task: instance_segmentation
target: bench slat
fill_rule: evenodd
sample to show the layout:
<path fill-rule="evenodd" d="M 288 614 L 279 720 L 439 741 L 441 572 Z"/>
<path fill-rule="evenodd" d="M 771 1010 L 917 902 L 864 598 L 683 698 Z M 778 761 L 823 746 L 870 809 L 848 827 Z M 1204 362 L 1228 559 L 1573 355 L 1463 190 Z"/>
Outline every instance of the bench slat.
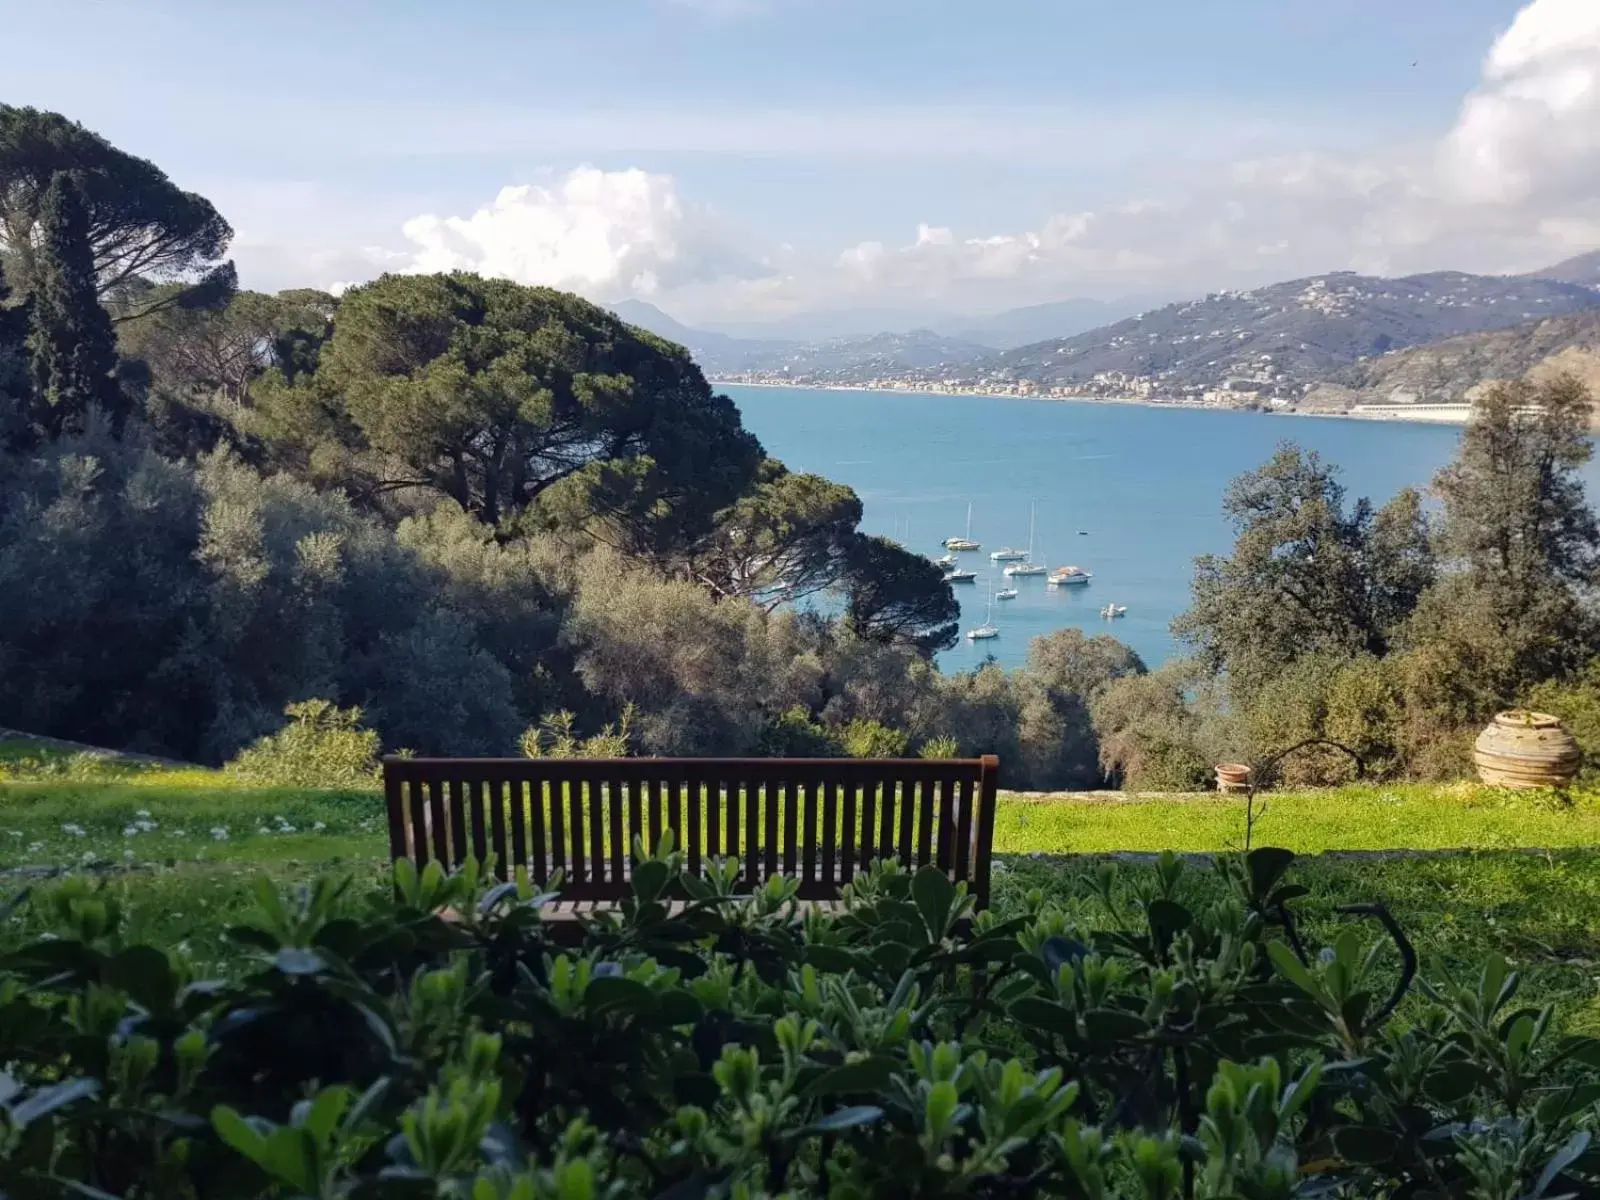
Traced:
<path fill-rule="evenodd" d="M 781 837 L 783 874 L 791 877 L 796 873 L 798 825 L 798 812 L 800 801 L 799 788 L 793 778 L 785 778 L 781 784 L 781 800 L 783 829 Z M 769 875 L 777 873 L 777 865 L 769 852 L 768 867 Z"/>
<path fill-rule="evenodd" d="M 969 779 L 962 779 L 959 784 L 959 804 L 957 829 L 955 839 L 955 878 L 959 880 L 968 878 L 970 859 L 974 792 L 973 781 Z"/>
<path fill-rule="evenodd" d="M 553 870 L 564 872 L 563 902 L 608 905 L 628 894 L 635 841 L 652 853 L 669 828 L 691 871 L 702 872 L 708 857 L 731 857 L 740 863 L 740 890 L 751 890 L 780 872 L 797 880 L 803 899 L 826 901 L 878 859 L 895 858 L 908 870 L 932 863 L 969 885 L 980 905 L 988 903 L 998 760 L 662 760 L 392 759 L 384 760 L 384 788 L 390 855 L 453 867 L 470 856 L 494 863 L 501 878 L 524 866 L 537 886 L 547 886 Z"/>

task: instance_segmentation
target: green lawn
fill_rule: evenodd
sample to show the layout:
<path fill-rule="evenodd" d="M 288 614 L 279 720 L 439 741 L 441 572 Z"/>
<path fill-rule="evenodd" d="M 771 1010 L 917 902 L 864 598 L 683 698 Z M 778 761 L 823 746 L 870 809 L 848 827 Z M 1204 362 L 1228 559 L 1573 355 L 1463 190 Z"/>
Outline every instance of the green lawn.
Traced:
<path fill-rule="evenodd" d="M 172 770 L 74 758 L 28 756 L 14 743 L 0 743 L 0 867 L 203 861 L 323 861 L 382 857 L 387 847 L 382 797 L 377 791 L 248 787 L 221 773 L 199 769 Z M 1471 784 L 1421 785 L 1410 784 L 1270 795 L 1254 832 L 1255 844 L 1281 845 L 1304 854 L 1335 850 L 1551 849 L 1600 845 L 1600 795 L 1585 792 L 1564 800 L 1549 794 L 1508 792 Z M 1001 854 L 1183 851 L 1210 852 L 1243 846 L 1244 803 L 1239 797 L 1157 797 L 1110 799 L 1099 793 L 1086 799 L 1045 799 L 1003 795 L 996 815 L 995 850 Z"/>
<path fill-rule="evenodd" d="M 1300 906 L 1313 933 L 1329 928 L 1339 903 L 1386 901 L 1423 951 L 1456 963 L 1472 962 L 1491 947 L 1510 955 L 1526 975 L 1531 998 L 1563 997 L 1563 1023 L 1600 1030 L 1600 797 L 1515 794 L 1468 785 L 1397 785 L 1270 796 L 1254 840 L 1308 854 L 1332 850 L 1470 850 L 1468 854 L 1428 858 L 1309 858 L 1296 867 L 1297 878 L 1313 890 Z M 0 867 L 14 889 L 36 882 L 21 868 L 107 866 L 103 885 L 128 909 L 132 934 L 163 944 L 187 944 L 202 966 L 233 954 L 221 931 L 250 908 L 249 881 L 259 873 L 289 883 L 329 870 L 355 876 L 357 896 L 383 888 L 386 839 L 382 797 L 377 791 L 247 787 L 214 771 L 162 769 L 51 754 L 14 742 L 0 744 Z M 1004 795 L 996 819 L 995 903 L 1004 909 L 1036 887 L 1069 905 L 1096 906 L 1088 885 L 1106 852 L 1176 850 L 1200 853 L 1238 848 L 1243 842 L 1243 801 L 1235 798 L 1035 799 Z M 0 925 L 0 946 L 37 932 L 38 917 L 25 911 Z M 1194 902 L 1218 894 L 1210 870 L 1195 865 L 1184 884 Z M 1117 863 L 1118 889 L 1128 896 L 1142 867 Z"/>
<path fill-rule="evenodd" d="M 1521 793 L 1468 784 L 1350 786 L 1326 791 L 1264 795 L 1265 813 L 1256 824 L 1253 843 L 1282 846 L 1303 854 L 1334 850 L 1412 850 L 1600 847 L 1600 795 L 1583 792 L 1563 801 L 1550 793 Z M 996 813 L 995 847 L 1006 852 L 1083 853 L 1174 850 L 1203 852 L 1242 847 L 1244 836 L 1244 800 L 1240 797 L 1207 796 L 1183 798 L 1046 800 L 1006 799 Z"/>

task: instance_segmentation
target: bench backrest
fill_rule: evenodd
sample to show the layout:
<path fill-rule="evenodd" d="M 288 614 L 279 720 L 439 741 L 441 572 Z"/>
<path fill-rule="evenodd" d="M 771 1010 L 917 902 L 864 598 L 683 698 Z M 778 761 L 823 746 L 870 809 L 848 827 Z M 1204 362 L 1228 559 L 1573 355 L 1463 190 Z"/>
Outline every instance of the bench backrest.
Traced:
<path fill-rule="evenodd" d="M 799 879 L 803 899 L 830 899 L 877 857 L 898 857 L 910 870 L 937 863 L 955 880 L 967 880 L 981 907 L 988 902 L 998 758 L 977 759 L 500 759 L 384 758 L 383 765 L 391 855 L 455 866 L 467 857 L 494 858 L 501 876 L 523 866 L 541 886 L 560 868 L 564 900 L 617 900 L 628 894 L 633 841 L 637 835 L 652 850 L 669 828 L 693 873 L 711 856 L 739 857 L 744 881 L 753 884 L 779 873 Z"/>

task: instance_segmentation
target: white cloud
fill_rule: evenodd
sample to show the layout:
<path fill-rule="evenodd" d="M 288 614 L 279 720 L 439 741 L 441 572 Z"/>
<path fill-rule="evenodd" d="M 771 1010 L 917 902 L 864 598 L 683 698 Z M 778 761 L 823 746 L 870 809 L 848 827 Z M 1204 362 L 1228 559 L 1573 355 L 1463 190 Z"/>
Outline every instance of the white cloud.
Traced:
<path fill-rule="evenodd" d="M 1523 9 L 1487 55 L 1482 83 L 1466 100 L 1456 126 L 1445 141 L 1440 161 L 1444 179 L 1460 198 L 1474 202 L 1512 204 L 1600 191 L 1600 4 L 1592 0 L 1536 0 Z"/>
<path fill-rule="evenodd" d="M 402 231 L 414 248 L 407 269 L 419 272 L 466 270 L 578 291 L 601 300 L 630 294 L 641 295 L 728 278 L 747 278 L 765 273 L 761 265 L 740 251 L 709 214 L 684 204 L 671 177 L 636 169 L 609 171 L 580 166 L 550 187 L 527 185 L 505 187 L 490 204 L 465 217 L 424 214 L 406 221 Z"/>
<path fill-rule="evenodd" d="M 1342 268 L 1388 273 L 1448 268 L 1488 271 L 1527 270 L 1600 245 L 1600 0 L 1534 0 L 1523 8 L 1487 54 L 1480 83 L 1465 99 L 1455 124 L 1432 146 L 1397 147 L 1385 155 L 1350 156 L 1308 151 L 1214 164 L 1182 180 L 1170 177 L 1160 199 L 1135 200 L 1090 212 L 1058 213 L 1028 231 L 977 236 L 922 224 L 908 243 L 891 249 L 878 242 L 864 243 L 839 256 L 840 287 L 849 292 L 900 292 L 932 302 L 959 296 L 966 305 L 1149 289 L 1202 290 Z"/>
<path fill-rule="evenodd" d="M 549 184 L 507 187 L 491 202 L 465 216 L 425 214 L 403 222 L 407 247 L 398 267 L 375 251 L 361 252 L 367 263 L 414 271 L 465 269 L 576 290 L 600 300 L 647 295 L 686 320 L 749 319 L 818 307 L 904 305 L 972 311 L 1079 295 L 1198 292 L 1341 268 L 1387 273 L 1448 268 L 1485 271 L 1527 270 L 1600 245 L 1600 0 L 1531 0 L 1493 45 L 1453 125 L 1430 142 L 1363 153 L 1304 150 L 1254 154 L 1215 152 L 1206 163 L 1181 156 L 1141 197 L 1047 216 L 1025 229 L 962 229 L 930 222 L 912 225 L 905 241 L 872 237 L 830 255 L 802 254 L 786 244 L 755 247 L 724 220 L 683 196 L 673 176 L 581 166 Z M 877 113 L 838 123 L 823 114 L 732 113 L 715 132 L 714 144 L 821 148 L 845 154 L 908 136 L 978 151 L 997 144 L 1010 154 L 1039 133 L 1030 124 L 993 142 L 994 123 L 982 114 L 921 113 L 911 127 Z M 817 203 L 848 203 L 819 194 Z"/>

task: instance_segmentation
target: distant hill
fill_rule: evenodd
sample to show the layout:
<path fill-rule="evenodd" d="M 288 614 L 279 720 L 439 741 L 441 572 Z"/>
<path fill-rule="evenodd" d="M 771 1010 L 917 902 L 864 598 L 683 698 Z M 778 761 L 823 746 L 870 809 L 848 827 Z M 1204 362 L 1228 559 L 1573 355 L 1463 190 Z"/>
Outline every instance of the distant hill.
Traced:
<path fill-rule="evenodd" d="M 1563 370 L 1575 373 L 1600 395 L 1600 309 L 1485 332 L 1468 334 L 1379 356 L 1340 371 L 1305 395 L 1305 407 L 1345 407 L 1360 403 L 1456 403 L 1469 401 L 1481 386 L 1495 381 L 1540 376 Z"/>
<path fill-rule="evenodd" d="M 795 373 L 820 382 L 835 381 L 852 382 L 885 373 L 966 364 L 992 353 L 991 347 L 922 330 L 810 341 L 766 340 L 742 338 L 686 326 L 652 304 L 630 298 L 611 307 L 621 319 L 688 348 L 708 375 L 723 376 L 750 373 Z"/>
<path fill-rule="evenodd" d="M 993 352 L 988 346 L 940 335 L 928 330 L 914 330 L 908 333 L 884 333 L 863 337 L 841 338 L 817 342 L 783 344 L 763 350 L 744 349 L 734 358 L 713 359 L 719 366 L 706 368 L 715 374 L 758 373 L 785 373 L 817 383 L 862 383 L 891 374 L 960 368 L 989 357 Z"/>
<path fill-rule="evenodd" d="M 1600 306 L 1600 290 L 1549 278 L 1489 277 L 1445 271 L 1390 280 L 1341 271 L 1172 305 L 1069 338 L 1054 339 L 1001 354 L 981 364 L 987 381 L 1024 380 L 1043 386 L 1115 385 L 1119 380 L 1144 379 L 1166 394 L 1190 393 L 1235 383 L 1290 397 L 1365 357 L 1462 334 L 1500 328 L 1543 317 L 1564 315 Z"/>
<path fill-rule="evenodd" d="M 847 310 L 798 313 L 768 322 L 718 323 L 718 329 L 691 328 L 648 302 L 628 298 L 612 307 L 626 321 L 691 348 L 714 345 L 723 349 L 792 345 L 823 345 L 877 336 L 884 333 L 923 337 L 930 334 L 999 351 L 1052 338 L 1069 336 L 1123 318 L 1146 306 L 1131 300 L 1109 301 L 1077 298 L 1012 309 L 981 316 L 886 310 Z"/>
<path fill-rule="evenodd" d="M 1126 302 L 1110 302 L 1088 299 L 1070 299 L 1009 310 L 981 318 L 944 320 L 930 324 L 934 330 L 954 338 L 1007 350 L 1053 338 L 1067 337 L 1121 319 L 1139 310 L 1139 305 Z"/>
<path fill-rule="evenodd" d="M 1580 284 L 1592 287 L 1600 287 L 1600 250 L 1574 257 L 1537 272 L 1529 273 L 1531 278 L 1551 279 Z"/>

